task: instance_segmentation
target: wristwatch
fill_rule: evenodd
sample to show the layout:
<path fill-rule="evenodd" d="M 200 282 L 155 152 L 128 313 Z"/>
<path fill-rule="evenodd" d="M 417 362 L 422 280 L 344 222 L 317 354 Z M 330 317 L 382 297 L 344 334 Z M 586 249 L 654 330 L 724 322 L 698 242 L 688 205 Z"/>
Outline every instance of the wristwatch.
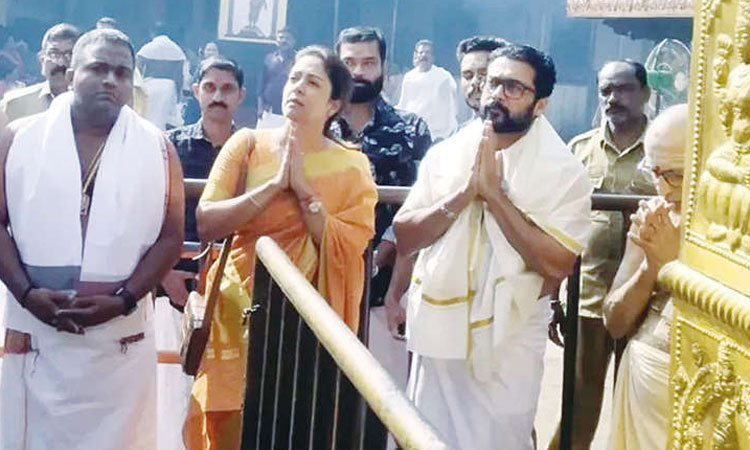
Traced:
<path fill-rule="evenodd" d="M 322 202 L 314 197 L 310 197 L 309 199 L 302 200 L 303 205 L 305 209 L 309 212 L 313 214 L 317 214 L 322 210 L 323 206 Z"/>
<path fill-rule="evenodd" d="M 123 301 L 125 309 L 123 312 L 123 316 L 127 316 L 132 313 L 135 309 L 137 305 L 137 298 L 129 291 L 123 286 L 115 292 L 115 296 L 120 297 Z"/>

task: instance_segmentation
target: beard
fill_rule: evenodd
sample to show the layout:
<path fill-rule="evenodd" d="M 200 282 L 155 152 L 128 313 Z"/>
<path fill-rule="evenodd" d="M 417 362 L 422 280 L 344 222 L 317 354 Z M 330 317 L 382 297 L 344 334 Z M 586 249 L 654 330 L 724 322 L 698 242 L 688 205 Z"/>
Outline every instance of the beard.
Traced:
<path fill-rule="evenodd" d="M 512 116 L 508 108 L 498 102 L 494 102 L 488 105 L 481 105 L 480 112 L 483 120 L 491 120 L 493 127 L 494 133 L 505 133 L 522 132 L 529 129 L 534 119 L 533 111 L 534 109 L 534 104 L 530 105 L 526 110 L 519 115 Z"/>
<path fill-rule="evenodd" d="M 381 93 L 384 81 L 384 76 L 382 75 L 374 81 L 371 82 L 366 80 L 354 78 L 354 87 L 351 100 L 351 103 L 365 103 L 373 100 Z"/>

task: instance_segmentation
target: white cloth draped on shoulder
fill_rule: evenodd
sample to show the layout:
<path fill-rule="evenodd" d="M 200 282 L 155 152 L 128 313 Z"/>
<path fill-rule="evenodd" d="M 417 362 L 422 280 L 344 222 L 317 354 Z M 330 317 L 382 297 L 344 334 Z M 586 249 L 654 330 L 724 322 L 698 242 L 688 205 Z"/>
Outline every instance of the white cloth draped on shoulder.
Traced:
<path fill-rule="evenodd" d="M 414 278 L 409 295 L 407 332 L 410 350 L 429 357 L 451 359 L 470 359 L 477 379 L 487 379 L 500 362 L 493 359 L 493 352 L 516 327 L 523 327 L 534 310 L 543 285 L 542 276 L 528 270 L 521 256 L 508 241 L 483 202 L 476 201 L 459 214 L 455 222 L 435 243 L 420 252 L 414 271 Z M 545 117 L 537 118 L 527 134 L 510 147 L 497 153 L 503 160 L 503 188 L 513 204 L 542 229 L 575 254 L 579 254 L 588 236 L 591 186 L 580 163 L 567 151 L 565 145 Z M 419 178 L 404 205 L 408 209 L 432 205 L 456 190 L 470 177 L 482 131 L 482 120 L 476 120 L 451 138 L 431 149 L 421 164 Z"/>
<path fill-rule="evenodd" d="M 6 194 L 11 232 L 22 264 L 35 286 L 53 289 L 75 289 L 81 294 L 111 294 L 118 285 L 130 277 L 140 260 L 158 238 L 164 221 L 169 182 L 165 140 L 158 130 L 126 106 L 122 108 L 104 146 L 94 188 L 84 242 L 80 215 L 81 199 L 81 171 L 71 119 L 72 92 L 56 97 L 48 111 L 32 119 L 16 132 L 6 163 Z M 150 296 L 140 301 L 133 313 L 87 329 L 84 335 L 62 333 L 36 319 L 9 294 L 6 312 L 7 328 L 31 335 L 31 353 L 5 355 L 2 384 L 2 448 L 7 449 L 150 449 L 156 447 L 156 361 Z"/>
<path fill-rule="evenodd" d="M 164 218 L 167 186 L 167 156 L 161 132 L 124 105 L 106 141 L 93 193 L 84 248 L 80 216 L 81 192 L 81 171 L 71 119 L 72 92 L 57 97 L 47 112 L 17 132 L 9 153 L 6 166 L 6 194 L 13 237 L 24 264 L 42 266 L 81 266 L 81 280 L 103 282 L 120 281 L 130 275 L 144 253 L 158 238 Z"/>

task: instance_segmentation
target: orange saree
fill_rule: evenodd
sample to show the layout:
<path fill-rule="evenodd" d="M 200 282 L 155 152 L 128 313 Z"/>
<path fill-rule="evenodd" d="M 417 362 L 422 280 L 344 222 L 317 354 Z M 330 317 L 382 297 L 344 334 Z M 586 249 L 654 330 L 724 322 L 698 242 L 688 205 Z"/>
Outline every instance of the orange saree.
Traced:
<path fill-rule="evenodd" d="M 257 215 L 237 231 L 221 282 L 219 295 L 208 345 L 192 388 L 190 405 L 183 433 L 187 449 L 239 449 L 242 405 L 244 398 L 247 337 L 242 322 L 242 311 L 250 306 L 255 263 L 254 244 L 260 236 L 271 236 L 353 331 L 357 332 L 360 304 L 364 283 L 364 266 L 362 255 L 374 231 L 374 208 L 377 201 L 377 190 L 371 175 L 369 161 L 364 154 L 334 144 L 325 149 L 305 154 L 303 162 L 303 173 L 328 212 L 319 248 L 315 243 L 306 228 L 298 202 L 291 192 L 280 193 Z M 232 198 L 251 133 L 256 143 L 248 161 L 246 188 L 250 190 L 264 184 L 278 172 L 281 159 L 271 142 L 271 131 L 241 129 L 226 142 L 212 168 L 201 201 L 216 201 Z M 215 265 L 208 275 L 208 286 L 216 276 Z"/>

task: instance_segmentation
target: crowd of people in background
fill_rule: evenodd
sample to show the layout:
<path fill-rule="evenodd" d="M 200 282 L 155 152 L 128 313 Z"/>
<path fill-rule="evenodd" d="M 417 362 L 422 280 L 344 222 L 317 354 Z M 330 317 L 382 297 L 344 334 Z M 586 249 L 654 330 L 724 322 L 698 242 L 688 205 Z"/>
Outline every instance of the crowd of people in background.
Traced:
<path fill-rule="evenodd" d="M 386 41 L 379 29 L 362 25 L 342 30 L 332 48 L 309 46 L 300 49 L 290 28 L 277 31 L 277 47 L 255 67 L 243 67 L 221 54 L 221 43 L 209 42 L 196 52 L 186 51 L 156 26 L 150 40 L 137 50 L 112 18 L 103 18 L 85 34 L 70 24 L 56 24 L 43 35 L 37 56 L 43 81 L 37 81 L 28 44 L 0 33 L 0 119 L 6 129 L 0 143 L 0 277 L 9 290 L 2 386 L 2 448 L 157 448 L 156 411 L 171 428 L 158 434 L 158 448 L 239 449 L 247 340 L 239 319 L 251 301 L 255 240 L 270 234 L 352 331 L 357 330 L 365 276 L 373 278 L 371 302 L 401 351 L 413 353 L 408 380 L 408 396 L 453 448 L 535 448 L 533 428 L 547 337 L 561 321 L 561 285 L 579 255 L 583 258 L 573 448 L 589 448 L 599 417 L 606 371 L 617 337 L 632 336 L 618 373 L 610 449 L 663 448 L 666 444 L 670 295 L 655 283 L 658 270 L 677 255 L 687 108 L 675 106 L 651 122 L 643 111 L 650 94 L 643 65 L 632 60 L 610 61 L 597 74 L 602 125 L 565 143 L 543 115 L 557 80 L 554 61 L 542 51 L 493 36 L 470 36 L 456 44 L 458 74 L 433 64 L 433 41 L 415 43 L 412 70 L 388 77 Z M 196 377 L 157 381 L 152 306 L 156 302 L 157 326 L 175 328 L 191 289 L 223 280 L 208 348 Z M 226 270 L 197 281 L 198 264 L 186 257 L 176 263 L 182 241 L 211 241 L 235 233 Z M 591 211 L 592 192 L 650 195 L 628 225 L 620 213 Z M 377 205 L 377 186 L 412 187 L 404 206 Z M 209 180 L 200 198 L 183 199 L 182 177 Z M 236 114 L 248 98 L 256 100 L 254 123 L 241 123 Z M 373 274 L 365 274 L 362 255 L 370 241 L 375 249 Z M 247 97 L 247 75 L 257 78 L 257 92 Z M 460 121 L 457 112 L 464 101 L 472 116 Z M 385 448 L 386 442 L 371 438 L 370 448 Z M 92 421 L 103 424 L 95 433 L 86 429 Z M 559 445 L 559 431 L 549 448 Z"/>

